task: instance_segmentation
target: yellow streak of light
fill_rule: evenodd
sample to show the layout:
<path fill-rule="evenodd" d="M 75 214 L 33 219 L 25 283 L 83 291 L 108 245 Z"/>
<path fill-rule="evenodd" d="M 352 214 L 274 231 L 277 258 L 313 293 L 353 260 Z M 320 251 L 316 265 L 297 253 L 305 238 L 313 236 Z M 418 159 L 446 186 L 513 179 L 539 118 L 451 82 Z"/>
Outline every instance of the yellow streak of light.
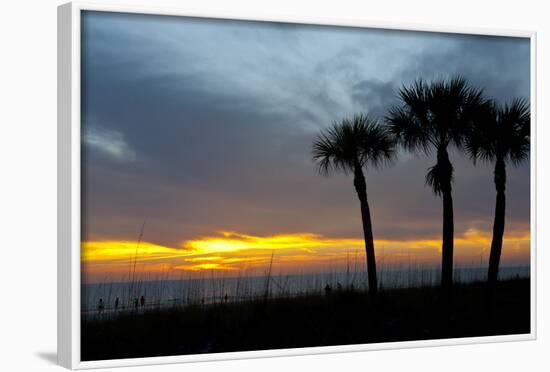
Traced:
<path fill-rule="evenodd" d="M 222 265 L 224 264 L 218 263 L 203 263 L 205 264 L 201 264 L 186 266 L 175 266 L 174 269 L 179 270 L 201 271 L 202 270 L 235 270 L 237 269 L 230 267 Z"/>
<path fill-rule="evenodd" d="M 349 247 L 356 247 L 364 244 L 363 240 L 359 239 L 329 239 L 317 234 L 306 233 L 286 234 L 263 237 L 240 234 L 234 232 L 222 231 L 223 237 L 204 237 L 197 239 L 185 241 L 184 246 L 197 254 L 225 253 L 256 249 L 272 251 L 286 249 L 312 249 L 330 246 L 338 246 L 342 248 Z"/>
<path fill-rule="evenodd" d="M 81 243 L 81 260 L 86 261 L 106 260 L 117 259 L 131 259 L 135 254 L 138 242 L 134 241 L 87 241 Z M 138 254 L 139 257 L 150 257 L 160 256 L 164 257 L 173 255 L 178 253 L 178 249 L 173 248 L 142 241 L 139 243 Z"/>
<path fill-rule="evenodd" d="M 318 269 L 328 265 L 345 263 L 351 251 L 357 261 L 364 261 L 364 239 L 344 238 L 328 238 L 321 235 L 309 233 L 281 234 L 266 236 L 256 236 L 227 231 L 223 231 L 211 236 L 205 236 L 183 242 L 180 247 L 172 247 L 146 242 L 140 242 L 137 259 L 135 255 L 137 242 L 128 240 L 90 241 L 82 242 L 81 251 L 84 271 L 93 274 L 119 274 L 128 272 L 128 264 L 135 259 L 139 263 L 137 270 L 144 273 L 164 272 L 165 268 L 172 272 L 211 270 L 240 270 L 244 268 L 266 268 L 274 251 L 277 263 L 281 269 L 311 268 Z M 421 262 L 439 263 L 440 259 L 441 239 L 398 240 L 380 239 L 375 241 L 378 260 L 382 259 L 385 263 L 402 262 L 412 255 Z M 455 256 L 459 259 L 479 260 L 480 253 L 487 255 L 491 241 L 491 233 L 469 228 L 463 235 L 455 237 Z M 503 254 L 509 258 L 523 260 L 529 256 L 530 236 L 528 231 L 505 235 Z"/>

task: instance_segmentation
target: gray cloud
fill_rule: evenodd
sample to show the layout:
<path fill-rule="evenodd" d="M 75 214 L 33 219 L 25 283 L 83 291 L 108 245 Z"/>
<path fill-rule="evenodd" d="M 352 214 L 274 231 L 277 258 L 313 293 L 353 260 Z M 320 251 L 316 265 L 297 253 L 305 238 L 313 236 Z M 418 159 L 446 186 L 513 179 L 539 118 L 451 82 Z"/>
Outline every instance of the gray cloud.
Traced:
<path fill-rule="evenodd" d="M 518 39 L 361 29 L 114 14 L 86 13 L 83 18 L 83 51 L 82 111 L 85 132 L 90 134 L 83 149 L 84 205 L 84 238 L 135 238 L 143 219 L 147 216 L 149 240 L 173 245 L 185 239 L 221 228 L 257 234 L 310 231 L 332 236 L 361 236 L 360 218 L 351 178 L 339 174 L 328 178 L 318 176 L 311 160 L 311 144 L 320 129 L 341 117 L 365 110 L 381 118 L 395 101 L 398 87 L 419 77 L 445 77 L 460 73 L 498 99 L 529 95 L 529 40 Z M 434 160 L 403 153 L 398 162 L 390 169 L 367 171 L 376 237 L 393 238 L 434 237 L 440 233 L 441 202 L 424 185 L 424 173 Z M 452 154 L 455 167 L 456 230 L 460 233 L 471 227 L 488 229 L 492 220 L 494 193 L 490 166 L 474 166 L 458 154 Z M 507 229 L 520 228 L 529 222 L 529 169 L 527 165 L 509 171 Z"/>
<path fill-rule="evenodd" d="M 128 145 L 122 133 L 112 130 L 103 128 L 99 126 L 91 126 L 89 127 L 85 126 L 85 129 L 82 135 L 83 144 L 90 147 L 92 151 L 96 150 L 100 153 L 112 159 L 124 162 L 134 161 L 136 157 L 135 152 Z"/>

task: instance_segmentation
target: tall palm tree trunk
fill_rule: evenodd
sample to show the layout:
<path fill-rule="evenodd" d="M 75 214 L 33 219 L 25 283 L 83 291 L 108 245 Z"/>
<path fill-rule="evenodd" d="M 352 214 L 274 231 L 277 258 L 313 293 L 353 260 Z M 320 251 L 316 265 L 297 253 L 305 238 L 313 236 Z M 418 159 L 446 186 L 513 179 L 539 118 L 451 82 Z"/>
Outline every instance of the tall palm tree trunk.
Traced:
<path fill-rule="evenodd" d="M 494 173 L 494 180 L 497 192 L 496 201 L 492 240 L 490 253 L 488 273 L 488 285 L 490 290 L 492 291 L 496 284 L 498 276 L 499 266 L 502 249 L 502 245 L 505 226 L 505 216 L 506 200 L 505 195 L 506 173 L 504 160 L 500 158 L 496 161 Z"/>
<path fill-rule="evenodd" d="M 369 292 L 371 296 L 375 297 L 377 293 L 377 278 L 375 257 L 373 233 L 370 213 L 370 209 L 367 198 L 366 185 L 365 178 L 360 165 L 357 163 L 354 170 L 354 184 L 360 203 L 364 237 L 365 243 L 366 254 L 367 272 L 368 276 Z"/>
<path fill-rule="evenodd" d="M 445 191 L 443 194 L 443 228 L 442 251 L 442 268 L 441 283 L 443 289 L 448 295 L 452 289 L 453 277 L 453 261 L 454 239 L 454 226 L 453 203 L 452 195 L 451 191 Z"/>
<path fill-rule="evenodd" d="M 363 202 L 365 203 L 361 203 L 361 211 L 363 223 L 363 227 L 365 242 L 366 251 L 367 267 L 368 278 L 369 288 L 369 293 L 374 296 L 377 294 L 377 277 L 375 255 L 372 226 L 370 215 L 370 210 L 369 206 L 368 201 Z"/>
<path fill-rule="evenodd" d="M 451 184 L 452 178 L 453 168 L 450 162 L 446 148 L 443 148 L 438 151 L 438 166 L 441 171 L 441 189 L 443 205 L 443 221 L 442 244 L 442 260 L 441 285 L 446 298 L 450 298 L 452 289 L 453 279 L 453 261 L 454 239 L 454 218 L 453 207 L 452 188 Z"/>

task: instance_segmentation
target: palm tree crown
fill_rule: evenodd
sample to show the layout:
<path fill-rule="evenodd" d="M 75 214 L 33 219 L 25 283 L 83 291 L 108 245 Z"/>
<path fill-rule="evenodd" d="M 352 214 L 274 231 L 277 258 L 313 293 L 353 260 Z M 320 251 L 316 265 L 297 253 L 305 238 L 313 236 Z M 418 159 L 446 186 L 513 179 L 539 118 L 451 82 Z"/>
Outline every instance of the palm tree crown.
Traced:
<path fill-rule="evenodd" d="M 423 152 L 429 155 L 433 150 L 437 151 L 438 163 L 430 169 L 426 177 L 426 181 L 435 193 L 440 195 L 444 187 L 449 187 L 452 180 L 453 168 L 447 158 L 446 150 L 451 143 L 460 148 L 463 142 L 463 138 L 469 125 L 477 117 L 479 110 L 485 103 L 481 90 L 469 86 L 464 78 L 458 77 L 450 80 L 443 80 L 427 83 L 423 79 L 418 80 L 410 87 L 401 88 L 399 96 L 404 105 L 391 108 L 387 120 L 393 133 L 404 148 L 414 152 Z M 449 182 L 448 186 L 443 184 Z"/>
<path fill-rule="evenodd" d="M 489 162 L 494 162 L 500 159 L 505 162 L 510 162 L 514 165 L 518 165 L 529 157 L 530 141 L 530 109 L 526 100 L 522 99 L 516 99 L 510 103 L 499 107 L 492 101 L 488 103 L 482 119 L 472 128 L 468 135 L 468 139 L 465 144 L 465 149 L 475 163 L 478 160 Z"/>
<path fill-rule="evenodd" d="M 394 140 L 388 129 L 377 120 L 362 114 L 358 114 L 349 119 L 343 119 L 321 133 L 313 145 L 313 160 L 318 163 L 319 172 L 325 175 L 338 170 L 346 173 L 353 173 L 357 167 L 362 168 L 368 165 L 376 167 L 380 166 L 391 161 L 395 155 Z"/>

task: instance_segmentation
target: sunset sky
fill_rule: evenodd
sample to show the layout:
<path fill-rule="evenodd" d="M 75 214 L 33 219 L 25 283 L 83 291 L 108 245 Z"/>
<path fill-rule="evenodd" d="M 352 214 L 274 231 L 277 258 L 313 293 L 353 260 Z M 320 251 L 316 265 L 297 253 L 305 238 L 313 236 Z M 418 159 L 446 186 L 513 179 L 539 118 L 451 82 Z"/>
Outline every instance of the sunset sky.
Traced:
<path fill-rule="evenodd" d="M 311 158 L 311 145 L 319 131 L 339 119 L 363 111 L 381 118 L 396 100 L 398 88 L 421 77 L 429 79 L 461 75 L 499 101 L 529 96 L 529 39 L 201 19 L 175 17 L 85 12 L 82 18 L 82 265 L 84 281 L 125 280 L 145 221 L 136 267 L 139 273 L 177 278 L 207 271 L 229 275 L 245 272 L 262 273 L 271 260 L 278 271 L 292 273 L 343 269 L 347 262 L 365 266 L 359 205 L 351 177 L 339 173 L 326 178 L 318 174 Z M 366 170 L 378 264 L 397 267 L 408 262 L 436 266 L 440 261 L 442 203 L 424 183 L 426 170 L 436 159 L 400 152 L 398 161 L 391 168 Z M 453 150 L 450 156 L 455 168 L 455 258 L 457 266 L 486 264 L 490 242 L 495 199 L 491 165 L 478 164 L 475 168 L 467 158 Z M 502 265 L 529 264 L 529 163 L 516 168 L 508 167 L 506 230 Z"/>

